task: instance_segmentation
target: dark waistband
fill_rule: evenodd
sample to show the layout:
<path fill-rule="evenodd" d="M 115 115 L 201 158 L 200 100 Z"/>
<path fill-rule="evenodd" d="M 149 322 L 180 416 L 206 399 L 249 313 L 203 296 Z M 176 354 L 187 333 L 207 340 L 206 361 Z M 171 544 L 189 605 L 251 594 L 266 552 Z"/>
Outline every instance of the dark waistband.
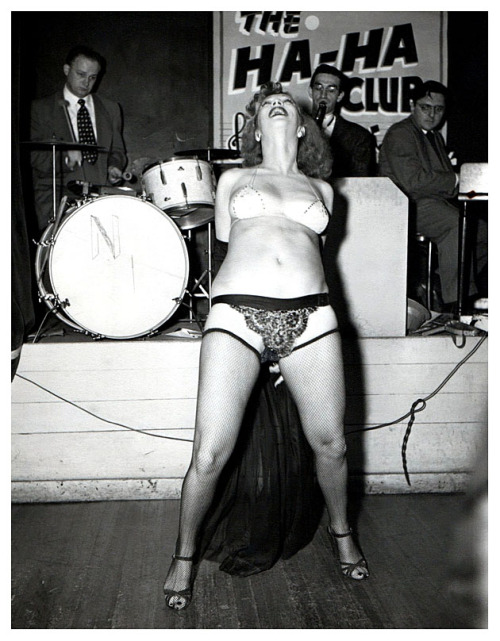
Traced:
<path fill-rule="evenodd" d="M 212 299 L 212 305 L 219 303 L 224 303 L 234 305 L 246 306 L 258 309 L 262 309 L 275 311 L 280 310 L 291 310 L 300 309 L 306 307 L 320 307 L 329 305 L 329 298 L 328 293 L 320 293 L 294 298 L 288 298 L 284 299 L 242 294 L 230 294 L 217 296 Z"/>

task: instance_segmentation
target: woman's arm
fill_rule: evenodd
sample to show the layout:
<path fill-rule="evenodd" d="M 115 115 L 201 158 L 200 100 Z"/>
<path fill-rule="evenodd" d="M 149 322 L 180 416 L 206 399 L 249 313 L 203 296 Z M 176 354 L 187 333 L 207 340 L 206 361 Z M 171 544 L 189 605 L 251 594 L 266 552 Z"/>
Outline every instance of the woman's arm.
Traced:
<path fill-rule="evenodd" d="M 235 183 L 240 174 L 241 169 L 235 169 L 226 170 L 222 173 L 218 181 L 216 193 L 215 206 L 215 226 L 216 236 L 219 241 L 228 243 L 231 221 L 229 211 L 229 200 Z"/>

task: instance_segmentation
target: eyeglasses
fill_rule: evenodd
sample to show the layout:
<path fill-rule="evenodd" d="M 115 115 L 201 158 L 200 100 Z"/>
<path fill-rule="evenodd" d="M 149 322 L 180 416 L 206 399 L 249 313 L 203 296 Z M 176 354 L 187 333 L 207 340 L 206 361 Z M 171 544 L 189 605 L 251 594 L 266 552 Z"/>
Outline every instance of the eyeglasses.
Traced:
<path fill-rule="evenodd" d="M 417 103 L 418 106 L 424 114 L 429 115 L 433 115 L 435 112 L 437 115 L 441 115 L 444 112 L 445 108 L 444 106 L 437 106 L 425 104 Z"/>
<path fill-rule="evenodd" d="M 312 87 L 314 91 L 321 92 L 325 90 L 327 94 L 334 94 L 339 92 L 340 88 L 334 85 L 330 85 L 326 87 L 325 87 L 320 83 L 314 83 Z"/>

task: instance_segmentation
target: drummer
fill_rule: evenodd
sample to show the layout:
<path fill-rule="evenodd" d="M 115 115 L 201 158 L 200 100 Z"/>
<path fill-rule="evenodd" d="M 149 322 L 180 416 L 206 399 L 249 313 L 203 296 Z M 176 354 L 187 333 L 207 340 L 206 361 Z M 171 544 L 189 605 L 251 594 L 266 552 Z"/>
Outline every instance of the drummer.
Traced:
<path fill-rule="evenodd" d="M 122 172 L 126 164 L 125 146 L 122 136 L 122 119 L 119 104 L 91 92 L 104 66 L 104 60 L 100 54 L 85 46 L 75 46 L 67 55 L 63 69 L 66 80 L 64 87 L 53 95 L 33 101 L 31 113 L 31 141 L 50 141 L 55 140 L 61 143 L 56 148 L 56 207 L 67 190 L 68 181 L 78 181 L 95 185 L 116 184 L 122 180 Z M 39 231 L 45 229 L 54 212 L 53 189 L 53 166 L 52 145 L 46 144 L 34 149 L 31 154 L 35 207 Z M 95 145 L 87 148 L 77 145 L 71 149 L 71 143 Z"/>

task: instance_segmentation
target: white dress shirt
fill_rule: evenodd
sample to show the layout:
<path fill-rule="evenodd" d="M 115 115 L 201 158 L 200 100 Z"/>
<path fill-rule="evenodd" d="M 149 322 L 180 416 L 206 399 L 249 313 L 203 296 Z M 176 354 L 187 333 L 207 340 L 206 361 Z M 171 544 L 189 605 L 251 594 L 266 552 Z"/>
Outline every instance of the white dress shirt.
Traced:
<path fill-rule="evenodd" d="M 324 133 L 328 138 L 332 135 L 335 125 L 336 121 L 336 117 L 334 114 L 330 113 L 331 114 L 326 114 L 322 125 Z"/>
<path fill-rule="evenodd" d="M 63 90 L 64 98 L 67 102 L 67 110 L 71 123 L 75 140 L 78 140 L 77 114 L 80 107 L 78 103 L 79 98 L 70 91 L 66 85 L 65 85 Z M 95 138 L 97 143 L 96 119 L 95 116 L 95 110 L 92 95 L 88 94 L 84 100 L 90 116 L 94 131 Z"/>

